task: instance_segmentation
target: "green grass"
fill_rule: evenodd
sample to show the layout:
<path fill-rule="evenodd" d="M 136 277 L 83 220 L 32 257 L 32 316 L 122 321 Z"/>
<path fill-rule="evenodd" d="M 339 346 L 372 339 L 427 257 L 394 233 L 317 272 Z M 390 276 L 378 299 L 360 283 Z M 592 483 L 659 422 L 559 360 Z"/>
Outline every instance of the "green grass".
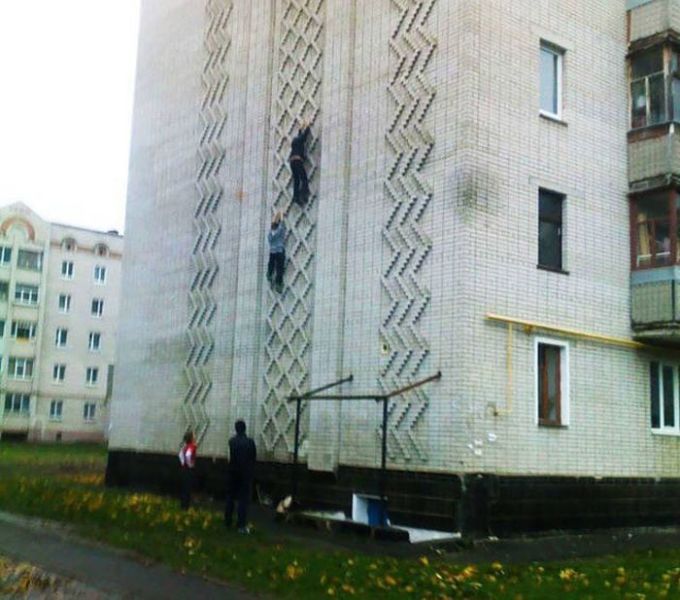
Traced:
<path fill-rule="evenodd" d="M 315 544 L 304 544 L 256 530 L 248 538 L 224 529 L 219 513 L 208 509 L 179 510 L 175 500 L 156 495 L 127 492 L 103 487 L 104 449 L 92 446 L 31 446 L 0 443 L 0 510 L 31 515 L 71 524 L 78 533 L 180 568 L 239 584 L 250 590 L 267 592 L 274 597 L 303 599 L 335 596 L 415 598 L 546 598 L 575 599 L 598 598 L 680 598 L 680 550 L 665 550 L 566 562 L 511 566 L 498 564 L 474 566 L 456 564 L 455 557 L 400 559 L 353 554 L 346 551 L 321 552 Z"/>

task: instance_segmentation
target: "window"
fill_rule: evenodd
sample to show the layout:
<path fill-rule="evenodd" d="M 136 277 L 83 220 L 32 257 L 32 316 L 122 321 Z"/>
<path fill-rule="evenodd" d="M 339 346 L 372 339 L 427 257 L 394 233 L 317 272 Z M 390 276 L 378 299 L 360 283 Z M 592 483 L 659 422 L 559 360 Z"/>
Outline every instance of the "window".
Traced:
<path fill-rule="evenodd" d="M 562 93 L 562 76 L 564 51 L 547 42 L 541 42 L 540 51 L 540 113 L 561 119 L 562 105 L 561 97 Z"/>
<path fill-rule="evenodd" d="M 76 250 L 77 246 L 76 241 L 72 238 L 65 238 L 62 242 L 61 246 L 63 251 L 69 252 L 73 252 Z"/>
<path fill-rule="evenodd" d="M 62 261 L 61 270 L 61 275 L 63 279 L 72 279 L 74 274 L 74 263 L 71 261 Z"/>
<path fill-rule="evenodd" d="M 568 426 L 569 416 L 568 361 L 568 345 L 558 341 L 542 339 L 536 339 L 536 368 L 537 408 L 537 424 L 545 426 Z"/>
<path fill-rule="evenodd" d="M 50 404 L 50 409 L 49 418 L 52 420 L 61 420 L 63 412 L 63 400 L 53 400 Z"/>
<path fill-rule="evenodd" d="M 109 252 L 109 251 L 108 247 L 104 244 L 97 244 L 94 249 L 95 256 L 104 257 L 108 256 Z"/>
<path fill-rule="evenodd" d="M 11 328 L 11 336 L 18 339 L 29 340 L 35 338 L 36 334 L 37 323 L 28 321 L 12 321 Z"/>
<path fill-rule="evenodd" d="M 88 367 L 86 370 L 86 381 L 87 385 L 96 385 L 98 378 L 98 368 L 94 367 Z"/>
<path fill-rule="evenodd" d="M 67 344 L 68 330 L 64 328 L 59 328 L 56 330 L 55 341 L 55 346 L 64 348 Z"/>
<path fill-rule="evenodd" d="M 103 309 L 104 301 L 103 299 L 93 299 L 91 305 L 91 314 L 97 317 L 101 317 L 103 313 Z"/>
<path fill-rule="evenodd" d="M 40 252 L 25 250 L 19 250 L 17 256 L 17 268 L 28 270 L 40 271 L 42 267 L 42 253 Z"/>
<path fill-rule="evenodd" d="M 28 415 L 30 408 L 30 394 L 25 394 L 9 393 L 5 395 L 5 403 L 4 410 L 5 414 L 9 414 Z"/>
<path fill-rule="evenodd" d="M 85 421 L 94 421 L 96 412 L 96 403 L 85 403 L 84 406 L 83 417 Z"/>
<path fill-rule="evenodd" d="M 65 376 L 66 364 L 55 364 L 53 368 L 53 382 L 58 383 L 65 381 Z"/>
<path fill-rule="evenodd" d="M 97 265 L 94 269 L 94 277 L 95 283 L 100 284 L 104 284 L 106 281 L 106 266 Z"/>
<path fill-rule="evenodd" d="M 680 404 L 679 395 L 680 365 L 652 362 L 650 366 L 650 405 L 651 429 L 659 432 L 680 434 Z"/>
<path fill-rule="evenodd" d="M 11 263 L 12 249 L 11 247 L 4 246 L 0 246 L 0 266 L 7 266 Z"/>
<path fill-rule="evenodd" d="M 6 320 L 0 320 L 0 337 L 4 337 L 5 321 Z"/>
<path fill-rule="evenodd" d="M 9 282 L 5 281 L 0 281 L 0 301 L 5 301 L 8 299 L 9 291 Z"/>
<path fill-rule="evenodd" d="M 67 294 L 60 294 L 58 302 L 60 312 L 65 313 L 69 313 L 71 306 L 71 295 Z"/>
<path fill-rule="evenodd" d="M 680 212 L 680 199 L 673 189 L 634 197 L 631 201 L 632 231 L 631 235 L 633 251 L 632 262 L 633 269 L 640 269 L 670 265 L 674 263 L 680 262 L 677 250 L 678 232 L 673 230 L 673 223 L 678 227 L 678 216 Z"/>
<path fill-rule="evenodd" d="M 657 47 L 641 53 L 631 59 L 630 73 L 631 77 L 631 128 L 638 128 L 656 124 L 667 121 L 666 106 L 666 82 L 664 68 L 663 47 Z"/>
<path fill-rule="evenodd" d="M 101 336 L 100 332 L 90 332 L 89 337 L 89 342 L 88 347 L 90 351 L 99 351 L 101 347 Z"/>
<path fill-rule="evenodd" d="M 17 283 L 15 287 L 15 301 L 21 304 L 34 305 L 38 303 L 38 287 L 30 285 L 22 284 Z"/>
<path fill-rule="evenodd" d="M 15 379 L 28 379 L 32 378 L 33 368 L 33 358 L 26 358 L 10 357 L 8 363 L 8 377 Z"/>
<path fill-rule="evenodd" d="M 562 270 L 562 210 L 564 195 L 541 189 L 539 193 L 539 229 L 538 233 L 539 241 L 538 264 L 542 267 L 557 270 Z"/>

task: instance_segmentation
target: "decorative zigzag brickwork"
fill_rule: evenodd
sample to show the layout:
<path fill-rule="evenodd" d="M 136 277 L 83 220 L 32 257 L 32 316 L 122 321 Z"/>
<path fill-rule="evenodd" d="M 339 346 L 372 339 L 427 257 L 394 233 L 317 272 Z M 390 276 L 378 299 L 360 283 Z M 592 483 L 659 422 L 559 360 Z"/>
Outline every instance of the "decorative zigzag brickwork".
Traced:
<path fill-rule="evenodd" d="M 289 164 L 290 140 L 297 133 L 299 117 L 313 123 L 319 112 L 322 63 L 323 28 L 325 0 L 282 0 L 277 59 L 277 92 L 274 105 L 276 143 L 273 209 L 285 211 L 288 234 L 286 245 L 287 262 L 283 294 L 268 291 L 267 330 L 265 349 L 263 444 L 268 452 L 284 457 L 293 451 L 295 407 L 286 402 L 285 397 L 292 393 L 303 391 L 308 385 L 312 319 L 314 256 L 316 244 L 316 212 L 315 183 L 317 167 L 314 159 L 318 133 L 313 126 L 307 143 L 308 155 L 307 167 L 310 184 L 310 197 L 303 209 L 292 203 L 292 188 Z M 306 411 L 302 418 L 304 436 L 307 417 Z"/>
<path fill-rule="evenodd" d="M 207 0 L 206 5 L 207 28 L 205 34 L 206 59 L 202 72 L 203 97 L 200 111 L 201 127 L 198 154 L 198 169 L 196 184 L 199 198 L 194 214 L 195 241 L 192 250 L 193 277 L 190 288 L 190 318 L 187 329 L 188 333 L 189 351 L 185 365 L 185 372 L 188 384 L 183 406 L 186 426 L 195 432 L 196 437 L 200 441 L 208 430 L 210 423 L 205 407 L 206 400 L 212 387 L 209 365 L 214 346 L 213 322 L 217 307 L 216 301 L 212 290 L 219 268 L 214 252 L 221 232 L 221 225 L 216 215 L 223 193 L 220 172 L 224 162 L 225 150 L 221 137 L 228 117 L 223 107 L 225 92 L 229 79 L 227 71 L 227 57 L 231 43 L 227 29 L 232 10 L 232 0 Z"/>
<path fill-rule="evenodd" d="M 426 70 L 438 43 L 428 29 L 427 22 L 436 0 L 392 0 L 392 5 L 399 13 L 390 41 L 393 58 L 388 89 L 393 106 L 386 138 L 391 158 L 385 186 L 386 197 L 390 206 L 389 216 L 382 232 L 387 248 L 388 261 L 383 271 L 382 282 L 387 304 L 380 331 L 382 346 L 388 350 L 380 371 L 379 384 L 382 390 L 389 391 L 425 375 L 422 369 L 430 352 L 428 341 L 420 332 L 420 322 L 430 302 L 430 292 L 421 281 L 421 272 L 433 243 L 421 226 L 421 220 L 433 197 L 433 191 L 423 174 L 435 140 L 422 124 L 435 97 L 435 90 L 426 77 Z M 429 404 L 427 393 L 420 389 L 389 403 L 388 449 L 391 459 L 427 461 L 428 457 L 419 430 Z"/>

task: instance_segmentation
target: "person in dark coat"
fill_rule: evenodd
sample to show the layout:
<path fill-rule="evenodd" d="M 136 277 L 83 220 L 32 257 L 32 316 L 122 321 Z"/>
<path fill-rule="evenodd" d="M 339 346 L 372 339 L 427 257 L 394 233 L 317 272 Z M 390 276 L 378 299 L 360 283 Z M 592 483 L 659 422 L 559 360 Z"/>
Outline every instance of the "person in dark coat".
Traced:
<path fill-rule="evenodd" d="M 293 178 L 293 201 L 301 206 L 307 202 L 309 195 L 308 179 L 304 163 L 306 157 L 305 144 L 310 131 L 310 127 L 306 122 L 302 122 L 298 134 L 292 139 L 291 146 L 291 152 L 289 160 Z"/>
<path fill-rule="evenodd" d="M 269 281 L 279 293 L 283 290 L 283 279 L 285 267 L 285 247 L 286 229 L 281 211 L 278 211 L 274 216 L 267 236 L 270 250 L 267 272 L 267 277 Z"/>
<path fill-rule="evenodd" d="M 235 503 L 238 503 L 237 520 L 238 533 L 249 533 L 247 526 L 247 516 L 256 461 L 256 446 L 253 440 L 246 435 L 246 423 L 239 419 L 235 424 L 236 435 L 229 440 L 229 448 L 230 452 L 226 506 L 225 511 L 225 525 L 231 526 Z"/>

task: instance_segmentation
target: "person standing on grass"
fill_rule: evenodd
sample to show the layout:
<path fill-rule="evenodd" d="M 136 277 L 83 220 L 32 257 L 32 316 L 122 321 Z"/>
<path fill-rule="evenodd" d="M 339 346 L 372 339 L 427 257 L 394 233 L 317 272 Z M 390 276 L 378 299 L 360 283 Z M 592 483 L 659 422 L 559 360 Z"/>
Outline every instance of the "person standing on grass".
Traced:
<path fill-rule="evenodd" d="M 193 432 L 188 431 L 184 436 L 182 445 L 179 452 L 179 459 L 181 467 L 181 508 L 185 510 L 189 508 L 191 501 L 191 496 L 193 481 L 193 471 L 195 466 L 195 462 L 197 449 Z"/>
<path fill-rule="evenodd" d="M 242 420 L 237 420 L 235 424 L 236 435 L 229 440 L 229 447 L 230 453 L 227 492 L 227 499 L 225 511 L 225 523 L 229 528 L 231 525 L 235 503 L 238 503 L 237 520 L 237 526 L 239 533 L 249 534 L 247 526 L 247 517 L 256 460 L 256 446 L 253 440 L 246 435 L 246 423 Z"/>

